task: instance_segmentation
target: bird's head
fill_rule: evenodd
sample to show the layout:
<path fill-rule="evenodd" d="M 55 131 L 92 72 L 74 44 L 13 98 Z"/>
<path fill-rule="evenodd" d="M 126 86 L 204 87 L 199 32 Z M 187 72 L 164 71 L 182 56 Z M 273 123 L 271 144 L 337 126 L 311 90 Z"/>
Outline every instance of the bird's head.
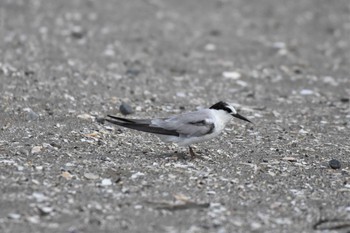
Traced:
<path fill-rule="evenodd" d="M 225 111 L 226 112 L 232 116 L 248 122 L 252 123 L 251 121 L 239 114 L 237 112 L 233 106 L 225 102 L 221 101 L 217 103 L 210 107 L 210 109 L 221 110 Z"/>

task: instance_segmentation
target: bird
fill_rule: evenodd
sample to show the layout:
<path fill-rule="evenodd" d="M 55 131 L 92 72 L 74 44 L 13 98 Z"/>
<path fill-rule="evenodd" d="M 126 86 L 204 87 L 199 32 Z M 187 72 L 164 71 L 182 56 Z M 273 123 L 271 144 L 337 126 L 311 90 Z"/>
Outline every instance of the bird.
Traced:
<path fill-rule="evenodd" d="M 181 147 L 188 147 L 191 156 L 193 159 L 196 155 L 191 146 L 193 144 L 210 140 L 218 136 L 224 129 L 227 124 L 233 117 L 252 123 L 252 122 L 245 117 L 237 113 L 236 109 L 231 104 L 221 101 L 219 101 L 210 107 L 191 112 L 186 112 L 178 115 L 174 115 L 166 118 L 142 119 L 129 119 L 110 115 L 106 115 L 110 118 L 104 118 L 108 122 L 120 126 L 157 135 L 162 141 L 169 143 L 174 143 Z"/>

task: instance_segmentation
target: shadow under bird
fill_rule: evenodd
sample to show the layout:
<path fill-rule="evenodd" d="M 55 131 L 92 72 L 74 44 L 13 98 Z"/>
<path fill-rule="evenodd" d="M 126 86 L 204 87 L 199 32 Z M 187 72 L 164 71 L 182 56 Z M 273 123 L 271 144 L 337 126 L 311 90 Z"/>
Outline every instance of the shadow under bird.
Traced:
<path fill-rule="evenodd" d="M 128 119 L 110 115 L 107 116 L 112 119 L 104 119 L 109 122 L 124 127 L 136 130 L 156 134 L 162 141 L 170 143 L 175 143 L 181 146 L 189 146 L 189 151 L 191 156 L 193 157 L 196 155 L 191 147 L 192 144 L 206 141 L 215 138 L 222 132 L 229 121 L 234 117 L 251 123 L 251 121 L 239 114 L 237 112 L 233 106 L 225 102 L 220 101 L 209 108 L 191 112 L 184 113 L 166 118 L 142 119 Z"/>

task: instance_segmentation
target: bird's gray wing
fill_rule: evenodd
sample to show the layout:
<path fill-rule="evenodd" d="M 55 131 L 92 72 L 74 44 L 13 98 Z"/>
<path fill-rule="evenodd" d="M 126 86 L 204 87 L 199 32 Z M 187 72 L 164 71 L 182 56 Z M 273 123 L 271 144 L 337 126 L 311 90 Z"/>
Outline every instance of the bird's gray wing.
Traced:
<path fill-rule="evenodd" d="M 207 111 L 195 111 L 197 112 L 192 112 L 174 116 L 166 119 L 156 119 L 152 120 L 152 125 L 160 127 L 167 130 L 174 130 L 181 136 L 186 137 L 197 136 L 203 136 L 211 133 L 215 130 L 215 125 L 211 117 Z"/>
<path fill-rule="evenodd" d="M 157 126 L 151 124 L 152 120 L 150 119 L 128 119 L 109 115 L 107 116 L 113 119 L 110 119 L 106 118 L 105 120 L 108 122 L 124 127 L 141 131 L 146 132 L 157 134 L 172 136 L 179 136 L 179 133 L 175 130 L 167 129 Z"/>

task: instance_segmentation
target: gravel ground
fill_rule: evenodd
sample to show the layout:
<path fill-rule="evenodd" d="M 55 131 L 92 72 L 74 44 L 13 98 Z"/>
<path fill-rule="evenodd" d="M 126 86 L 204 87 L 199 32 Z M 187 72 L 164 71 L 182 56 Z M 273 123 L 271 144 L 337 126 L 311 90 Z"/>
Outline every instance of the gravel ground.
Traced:
<path fill-rule="evenodd" d="M 269 0 L 163 0 L 96 1 L 88 0 L 1 0 L 0 5 L 0 181 L 0 232 L 62 232 L 73 233 L 96 232 L 220 232 L 350 232 L 350 130 L 350 81 L 349 73 L 350 51 L 350 5 L 348 0 L 297 0 L 291 1 Z M 157 137 L 110 125 L 100 120 L 107 114 L 121 115 L 119 108 L 122 103 L 131 107 L 134 113 L 130 117 L 166 116 L 211 105 L 220 100 L 232 102 L 242 114 L 253 121 L 254 125 L 234 120 L 220 138 L 195 146 L 200 159 L 191 160 L 185 149 L 160 142 Z"/>

